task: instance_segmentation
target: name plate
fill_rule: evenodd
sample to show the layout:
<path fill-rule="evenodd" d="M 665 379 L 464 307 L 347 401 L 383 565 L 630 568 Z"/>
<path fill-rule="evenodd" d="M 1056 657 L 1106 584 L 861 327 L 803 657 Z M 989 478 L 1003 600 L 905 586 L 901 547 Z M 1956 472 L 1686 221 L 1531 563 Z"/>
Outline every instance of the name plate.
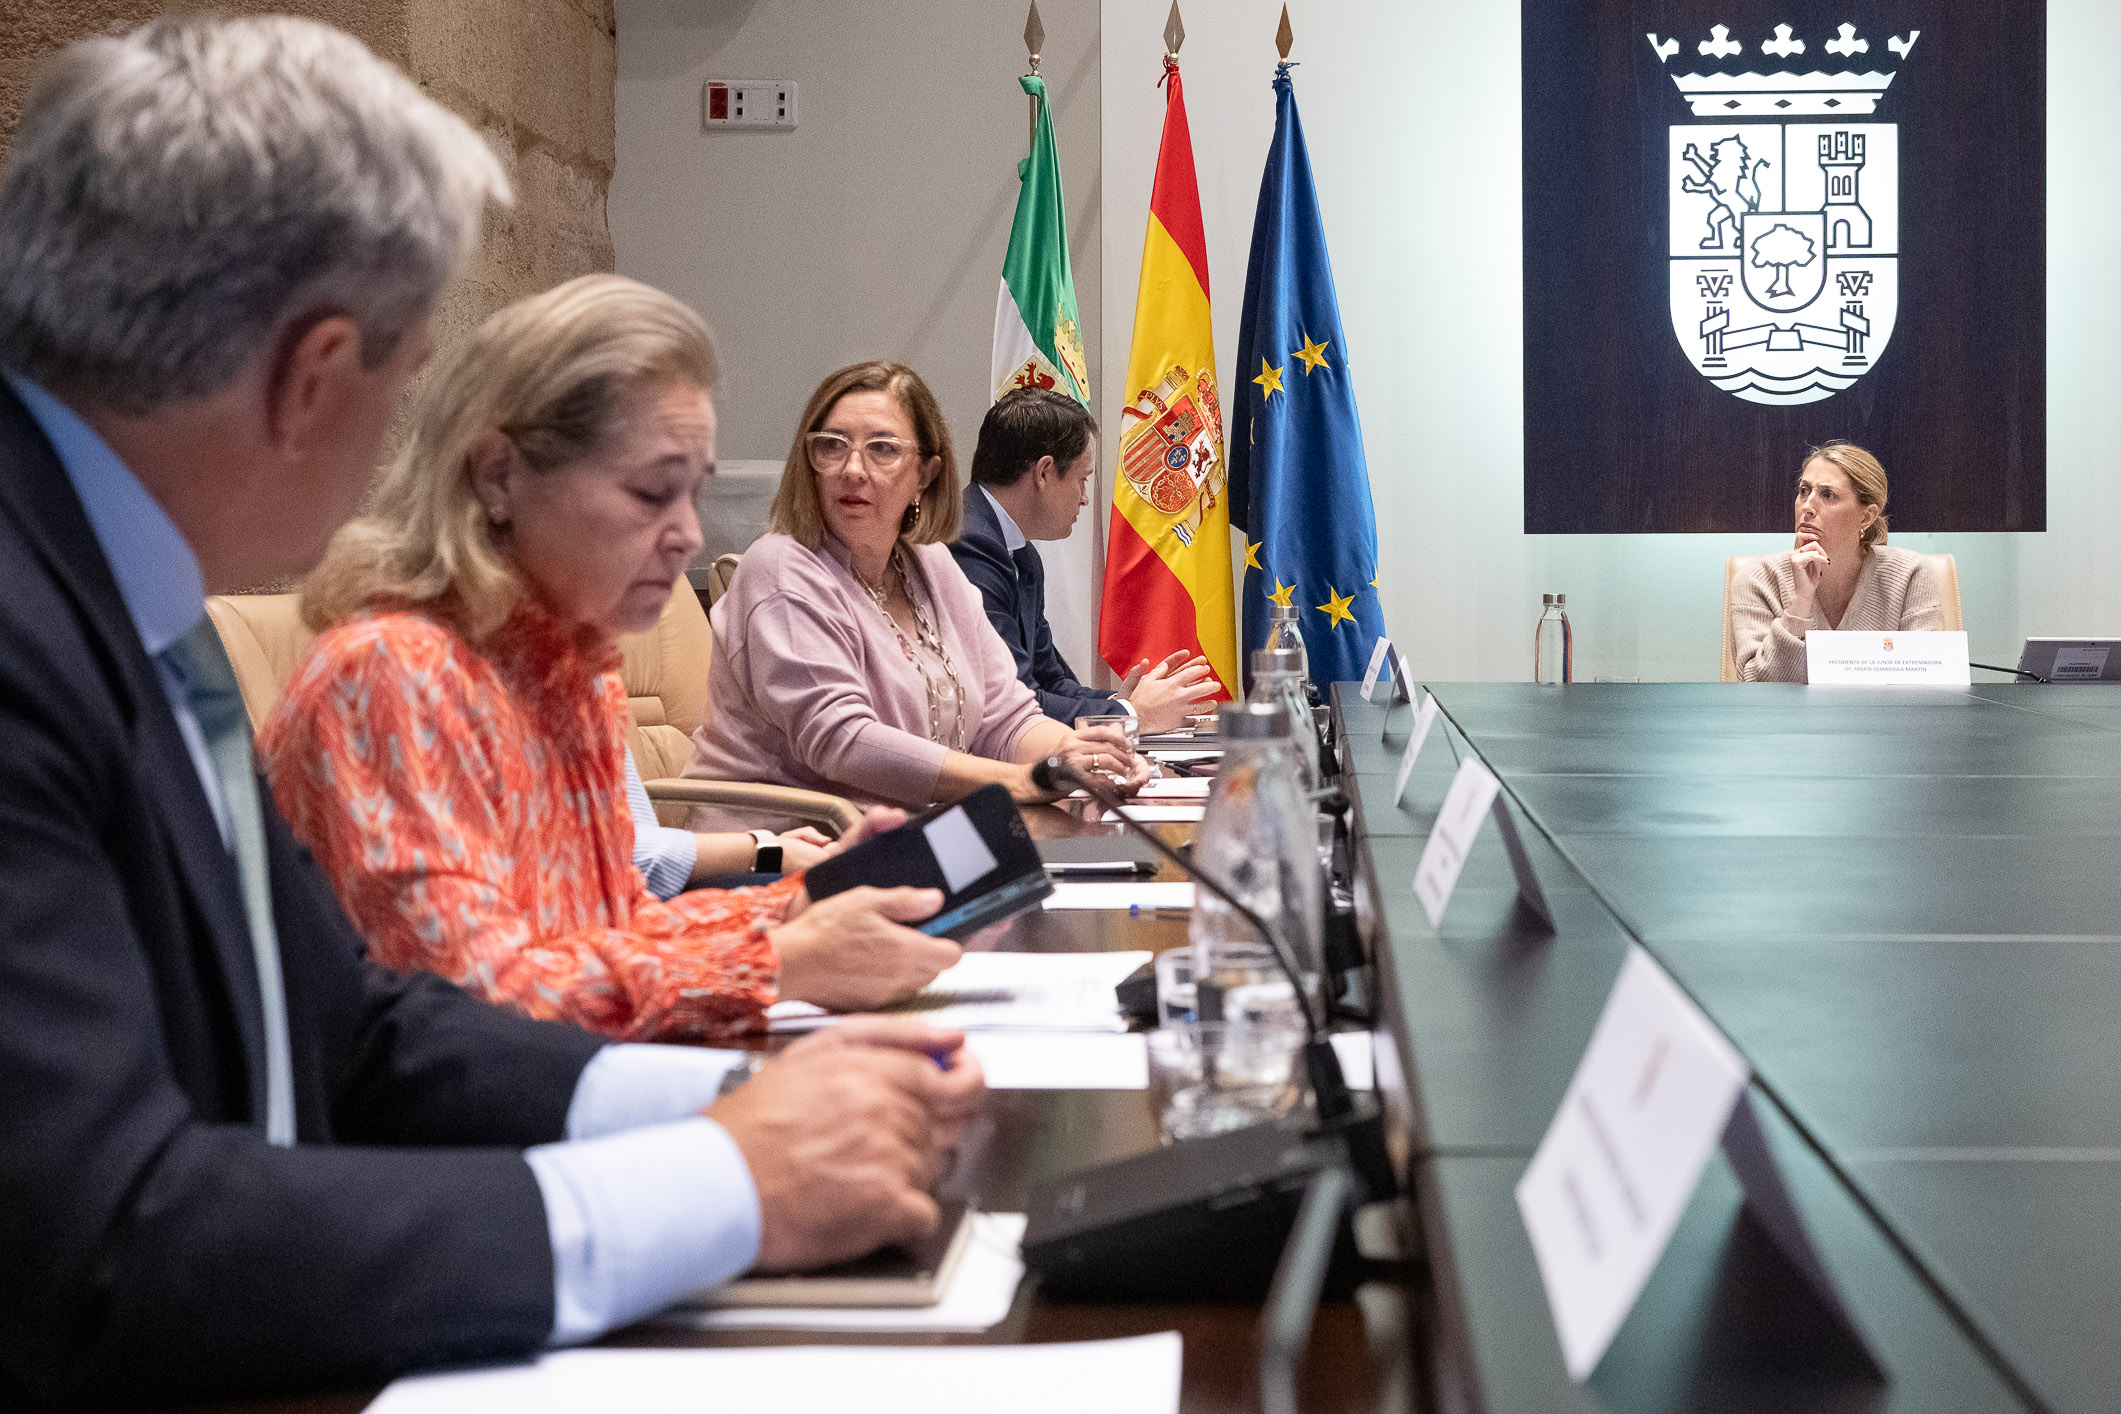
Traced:
<path fill-rule="evenodd" d="M 1361 696 L 1365 702 L 1371 701 L 1374 688 L 1379 678 L 1380 671 L 1391 651 L 1391 645 L 1388 637 L 1380 636 L 1369 659 L 1362 687 Z"/>
<path fill-rule="evenodd" d="M 1432 693 L 1421 698 L 1421 704 L 1417 710 L 1413 731 L 1402 758 L 1395 788 L 1394 805 L 1398 806 L 1403 800 L 1413 767 L 1437 715 L 1437 703 Z"/>
<path fill-rule="evenodd" d="M 1737 1174 L 1756 1218 L 1868 1359 L 1870 1353 L 1810 1240 L 1773 1159 L 1748 1093 L 1749 1066 L 1647 951 L 1632 946 L 1556 1115 L 1516 1189 L 1516 1200 L 1530 1240 L 1570 1377 L 1581 1383 L 1594 1371 L 1659 1262 L 1711 1156 L 1720 1144 Z"/>
<path fill-rule="evenodd" d="M 1887 632 L 1810 630 L 1806 636 L 1808 682 L 1814 686 L 1969 686 L 1971 681 L 1967 637 L 1964 631 L 1905 631 Z"/>
<path fill-rule="evenodd" d="M 1515 877 L 1520 898 L 1551 932 L 1554 925 L 1551 911 L 1500 790 L 1500 783 L 1478 757 L 1469 755 L 1460 765 L 1418 863 L 1412 887 L 1432 926 L 1438 928 L 1484 818 L 1495 820 Z M 1425 705 L 1434 707 L 1433 693 Z"/>

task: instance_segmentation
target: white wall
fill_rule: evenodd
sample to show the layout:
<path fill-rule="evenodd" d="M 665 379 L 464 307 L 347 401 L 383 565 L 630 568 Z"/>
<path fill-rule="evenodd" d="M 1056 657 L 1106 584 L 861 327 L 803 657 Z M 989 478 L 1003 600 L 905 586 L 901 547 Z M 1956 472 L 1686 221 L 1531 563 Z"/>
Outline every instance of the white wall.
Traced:
<path fill-rule="evenodd" d="M 619 268 L 690 298 L 717 324 L 728 354 L 723 455 L 779 458 L 807 391 L 832 366 L 881 351 L 919 366 L 934 384 L 967 455 L 984 401 L 993 304 L 1023 146 L 1021 12 L 1014 1 L 944 0 L 893 7 L 805 0 L 620 0 L 618 169 L 610 203 Z M 1518 6 L 1417 0 L 1290 0 L 1297 90 L 1325 214 L 1378 507 L 1385 617 L 1426 677 L 1526 678 L 1539 592 L 1568 593 L 1582 677 L 1714 678 L 1723 557 L 1780 548 L 1780 536 L 1528 537 L 1522 533 Z M 2121 129 L 2121 89 L 2104 76 L 2101 56 L 2121 51 L 2121 8 L 2108 0 L 2049 0 L 2049 526 L 2040 535 L 1895 535 L 1895 544 L 1958 555 L 1974 658 L 2011 662 L 2023 633 L 2121 633 L 2121 555 L 2121 364 L 2108 331 L 2121 326 L 2120 197 L 2107 153 Z M 1160 121 L 1163 0 L 1042 0 L 1085 336 L 1101 423 L 1116 428 Z M 1256 188 L 1272 126 L 1273 36 L 1281 0 L 1193 0 L 1182 58 L 1206 223 L 1218 349 L 1229 388 Z M 704 134 L 698 124 L 699 86 L 707 76 L 800 80 L 804 126 L 795 134 Z M 1101 500 L 1067 547 L 1047 547 L 1057 637 L 1086 675 L 1095 595 L 1085 541 L 1108 513 Z"/>
<path fill-rule="evenodd" d="M 924 0 L 918 7 L 821 0 L 618 0 L 617 161 L 609 207 L 618 270 L 684 297 L 714 324 L 727 366 L 717 401 L 723 459 L 784 458 L 805 400 L 827 372 L 863 358 L 892 357 L 919 370 L 943 404 L 965 473 L 986 406 L 995 301 L 1018 190 L 1015 165 L 1027 152 L 1027 102 L 1015 79 L 1024 69 L 1024 4 L 986 0 Z M 1084 337 L 1093 385 L 1100 386 L 1099 44 L 1096 0 L 1041 0 L 1047 37 L 1041 66 L 1054 106 Z M 707 78 L 798 81 L 800 123 L 794 132 L 703 130 L 701 92 Z M 1088 672 L 1094 506 L 1068 544 L 1043 547 L 1055 584 L 1052 618 L 1063 652 Z"/>

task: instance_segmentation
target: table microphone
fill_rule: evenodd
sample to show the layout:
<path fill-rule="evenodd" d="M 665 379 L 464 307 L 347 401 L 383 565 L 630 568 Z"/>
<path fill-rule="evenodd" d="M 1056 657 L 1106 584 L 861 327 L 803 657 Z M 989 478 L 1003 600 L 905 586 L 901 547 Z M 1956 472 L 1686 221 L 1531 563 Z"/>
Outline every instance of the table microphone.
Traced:
<path fill-rule="evenodd" d="M 1293 962 L 1293 955 L 1275 929 L 1220 882 L 1126 814 L 1123 801 L 1093 775 L 1077 768 L 1055 755 L 1032 765 L 1031 780 L 1040 790 L 1062 795 L 1071 786 L 1079 788 L 1094 802 L 1111 812 L 1124 829 L 1138 836 L 1192 880 L 1227 904 L 1259 934 L 1290 983 L 1305 1027 L 1304 1065 L 1322 1127 L 1329 1130 L 1344 1126 L 1355 1119 L 1355 1107 L 1338 1056 L 1315 1013 Z"/>

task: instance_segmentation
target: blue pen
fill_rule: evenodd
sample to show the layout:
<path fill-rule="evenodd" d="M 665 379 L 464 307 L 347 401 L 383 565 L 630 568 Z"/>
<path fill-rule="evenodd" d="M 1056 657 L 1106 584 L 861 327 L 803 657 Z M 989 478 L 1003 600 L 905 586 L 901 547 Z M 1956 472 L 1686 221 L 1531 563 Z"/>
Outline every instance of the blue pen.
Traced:
<path fill-rule="evenodd" d="M 1137 904 L 1128 905 L 1129 916 L 1159 919 L 1176 919 L 1181 920 L 1190 918 L 1191 910 L 1187 908 Z"/>

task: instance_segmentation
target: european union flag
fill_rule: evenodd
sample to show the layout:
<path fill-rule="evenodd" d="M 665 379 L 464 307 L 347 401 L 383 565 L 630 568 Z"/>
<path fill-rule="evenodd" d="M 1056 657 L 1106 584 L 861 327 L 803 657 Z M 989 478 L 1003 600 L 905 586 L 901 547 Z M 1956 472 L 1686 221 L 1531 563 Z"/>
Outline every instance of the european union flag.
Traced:
<path fill-rule="evenodd" d="M 1265 643 L 1269 603 L 1297 605 L 1314 683 L 1359 680 L 1383 626 L 1377 591 L 1376 528 L 1360 428 L 1320 214 L 1287 64 L 1276 70 L 1277 119 L 1255 218 L 1240 331 L 1236 388 L 1242 390 L 1242 414 L 1231 427 L 1230 522 L 1246 534 L 1246 567 L 1242 600 L 1247 680 L 1251 652 Z"/>

